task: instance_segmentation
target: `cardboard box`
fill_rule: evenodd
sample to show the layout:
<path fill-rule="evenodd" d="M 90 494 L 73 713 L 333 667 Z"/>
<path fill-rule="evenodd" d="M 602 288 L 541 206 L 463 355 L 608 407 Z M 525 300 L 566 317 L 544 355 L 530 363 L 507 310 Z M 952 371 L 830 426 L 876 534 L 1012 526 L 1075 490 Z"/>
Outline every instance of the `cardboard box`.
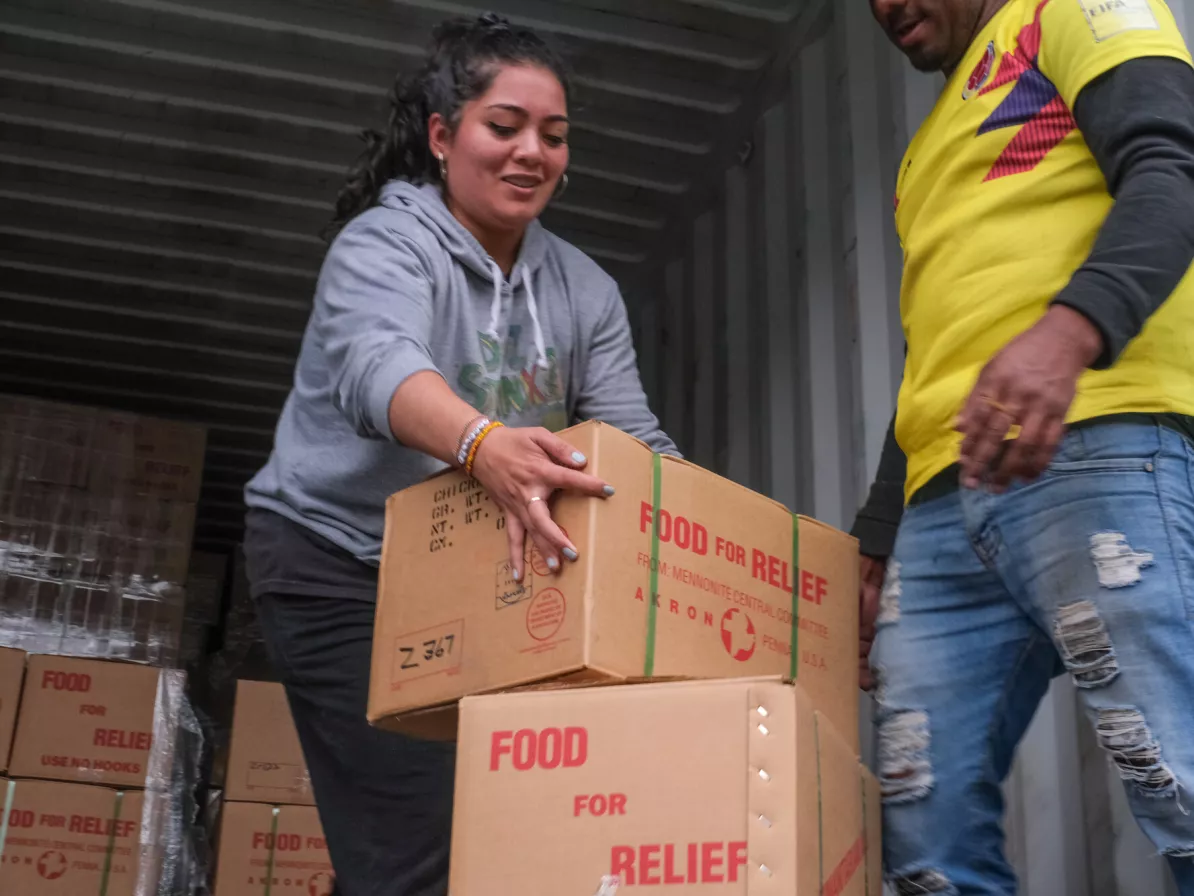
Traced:
<path fill-rule="evenodd" d="M 6 462 L 0 470 L 0 489 L 11 490 L 26 482 L 46 483 L 81 489 L 87 487 L 94 440 L 95 412 L 81 413 L 84 409 L 10 396 L 0 396 L 0 455 Z"/>
<path fill-rule="evenodd" d="M 0 773 L 7 770 L 15 728 L 25 669 L 26 654 L 20 650 L 0 647 Z"/>
<path fill-rule="evenodd" d="M 155 707 L 161 670 L 136 664 L 38 655 L 29 658 L 20 714 L 9 769 L 11 776 L 109 785 L 119 787 L 144 787 L 153 740 Z"/>
<path fill-rule="evenodd" d="M 184 585 L 190 561 L 196 510 L 195 504 L 142 497 L 117 497 L 98 495 L 56 485 L 25 483 L 17 490 L 0 492 L 0 540 L 12 545 L 8 573 L 43 580 L 60 589 L 65 582 L 109 588 L 136 575 L 146 582 L 165 581 Z"/>
<path fill-rule="evenodd" d="M 228 766 L 225 780 L 226 800 L 315 806 L 309 774 L 283 686 L 277 683 L 238 680 Z"/>
<path fill-rule="evenodd" d="M 649 892 L 662 885 L 679 894 L 864 896 L 865 890 L 865 835 L 859 768 L 852 750 L 800 689 L 771 680 L 750 679 L 606 687 L 468 698 L 461 703 L 451 863 L 451 892 L 456 896 L 546 896 L 598 892 L 604 877 L 618 877 L 618 894 Z"/>
<path fill-rule="evenodd" d="M 41 482 L 88 490 L 96 494 L 148 495 L 160 498 L 194 503 L 199 498 L 206 443 L 206 430 L 199 426 L 97 408 L 0 395 L 0 455 L 10 460 L 3 471 L 0 487 L 11 489 L 19 482 Z"/>
<path fill-rule="evenodd" d="M 97 491 L 109 490 L 113 480 L 136 493 L 180 502 L 198 502 L 201 487 L 206 445 L 206 430 L 200 426 L 129 414 L 104 412 L 97 436 L 104 459 L 93 467 L 90 489 Z"/>
<path fill-rule="evenodd" d="M 880 783 L 864 765 L 862 769 L 862 780 L 864 815 L 867 840 L 867 896 L 883 896 L 882 816 Z"/>
<path fill-rule="evenodd" d="M 24 481 L 12 490 L 0 490 L 0 544 L 6 544 L 4 575 L 0 577 L 0 645 L 25 649 L 33 653 L 128 659 L 160 665 L 175 665 L 182 619 L 185 580 L 194 526 L 195 505 L 146 497 L 101 495 L 59 485 Z"/>
<path fill-rule="evenodd" d="M 258 896 L 267 891 L 275 896 L 331 896 L 334 885 L 334 874 L 316 809 L 311 807 L 271 806 L 266 804 L 228 802 L 223 805 L 219 840 L 214 896 Z"/>
<path fill-rule="evenodd" d="M 780 504 L 686 462 L 654 455 L 644 444 L 605 424 L 586 423 L 560 434 L 589 458 L 588 470 L 615 486 L 617 495 L 607 500 L 561 495 L 552 514 L 578 547 L 580 559 L 553 576 L 535 553 L 528 556 L 523 583 L 513 582 L 503 518 L 476 481 L 453 471 L 390 497 L 387 507 L 368 714 L 374 724 L 412 729 L 417 719 L 394 719 L 417 710 L 449 706 L 461 697 L 550 681 L 569 683 L 642 678 L 783 676 L 797 680 L 853 747 L 857 746 L 858 553 L 856 540 L 819 522 L 793 515 Z"/>
<path fill-rule="evenodd" d="M 77 896 L 104 893 L 108 896 L 133 896 L 137 880 L 143 795 L 139 790 L 120 791 L 98 786 L 27 780 L 12 781 L 0 780 L 0 806 L 8 798 L 10 786 L 12 801 L 6 840 L 0 855 L 0 894 L 48 896 Z"/>

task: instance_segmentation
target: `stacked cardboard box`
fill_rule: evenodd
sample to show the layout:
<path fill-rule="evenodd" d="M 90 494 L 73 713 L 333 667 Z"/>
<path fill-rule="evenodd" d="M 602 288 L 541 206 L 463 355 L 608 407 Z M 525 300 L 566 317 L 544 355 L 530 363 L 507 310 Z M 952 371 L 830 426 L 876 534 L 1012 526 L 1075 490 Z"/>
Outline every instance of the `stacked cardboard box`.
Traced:
<path fill-rule="evenodd" d="M 333 891 L 334 877 L 300 745 L 282 685 L 267 682 L 239 681 L 222 809 L 220 813 L 215 896 L 255 896 L 263 892 L 302 894 L 306 896 L 329 896 Z"/>
<path fill-rule="evenodd" d="M 393 496 L 388 503 L 368 716 L 374 724 L 427 736 L 459 736 L 451 887 L 456 896 L 554 896 L 559 893 L 613 893 L 666 884 L 675 891 L 738 894 L 879 894 L 876 787 L 858 762 L 857 544 L 849 537 L 686 462 L 655 456 L 645 445 L 607 426 L 589 422 L 561 435 L 589 458 L 588 470 L 617 488 L 606 502 L 562 496 L 552 514 L 578 548 L 580 559 L 554 574 L 532 550 L 524 558 L 521 582 L 512 576 L 503 517 L 477 482 L 452 472 Z M 653 679 L 699 680 L 634 684 Z"/>
<path fill-rule="evenodd" d="M 29 658 L 20 714 L 9 769 L 10 775 L 20 778 L 35 778 L 127 788 L 143 788 L 147 776 L 154 739 L 155 708 L 162 671 L 142 665 L 37 655 Z"/>
<path fill-rule="evenodd" d="M 278 683 L 243 680 L 237 682 L 233 732 L 224 787 L 226 799 L 230 801 L 306 806 L 315 806 L 310 779 L 284 689 Z"/>
<path fill-rule="evenodd" d="M 8 809 L 8 827 L 0 870 L 0 892 L 44 896 L 80 896 L 85 893 L 104 893 L 108 896 L 134 896 L 140 862 L 140 830 L 144 799 L 141 791 L 120 791 L 101 786 L 33 780 L 18 781 L 0 778 L 0 792 Z"/>
<path fill-rule="evenodd" d="M 183 798 L 176 769 L 187 743 L 180 733 L 185 723 L 186 710 L 181 673 L 136 664 L 52 656 L 30 656 L 26 665 L 18 651 L 4 651 L 0 658 L 0 749 L 7 758 L 7 776 L 0 788 L 8 813 L 8 835 L 0 845 L 0 892 L 74 895 L 86 892 L 122 894 L 185 891 L 177 881 L 196 879 L 185 837 Z M 3 747 L 12 691 L 9 681 L 20 681 L 24 672 L 10 758 Z"/>
<path fill-rule="evenodd" d="M 878 845 L 863 784 L 864 772 L 851 748 L 801 688 L 766 678 L 641 685 L 467 698 L 462 707 L 452 845 L 451 890 L 462 896 L 549 896 L 562 892 L 591 894 L 600 890 L 634 893 L 666 885 L 671 892 L 714 892 L 744 896 L 869 896 L 882 890 L 874 865 Z"/>
<path fill-rule="evenodd" d="M 176 662 L 186 574 L 204 453 L 204 429 L 132 415 L 18 398 L 0 397 L 0 644 L 39 652 L 125 659 L 163 664 Z"/>

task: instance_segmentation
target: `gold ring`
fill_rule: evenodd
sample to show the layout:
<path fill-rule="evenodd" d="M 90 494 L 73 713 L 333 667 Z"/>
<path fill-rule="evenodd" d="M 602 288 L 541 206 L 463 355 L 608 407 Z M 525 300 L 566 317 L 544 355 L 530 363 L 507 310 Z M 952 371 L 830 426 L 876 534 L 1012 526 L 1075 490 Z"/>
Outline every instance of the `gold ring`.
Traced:
<path fill-rule="evenodd" d="M 983 397 L 983 401 L 992 409 L 1008 415 L 1011 413 L 1007 406 L 993 399 L 987 397 Z"/>
<path fill-rule="evenodd" d="M 527 504 L 529 508 L 529 506 L 537 502 L 541 502 L 544 500 L 542 497 L 536 496 L 528 500 Z"/>

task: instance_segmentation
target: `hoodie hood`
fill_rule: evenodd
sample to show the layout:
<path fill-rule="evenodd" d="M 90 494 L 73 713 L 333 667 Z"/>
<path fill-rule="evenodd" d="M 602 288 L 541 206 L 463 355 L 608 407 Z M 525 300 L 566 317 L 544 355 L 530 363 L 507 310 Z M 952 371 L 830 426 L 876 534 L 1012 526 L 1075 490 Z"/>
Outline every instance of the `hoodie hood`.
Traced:
<path fill-rule="evenodd" d="M 484 332 L 492 339 L 497 340 L 501 331 L 502 287 L 506 278 L 500 267 L 475 238 L 452 214 L 444 202 L 441 189 L 434 184 L 414 185 L 405 181 L 394 180 L 387 183 L 381 192 L 380 204 L 386 208 L 411 214 L 433 233 L 444 250 L 470 272 L 492 284 L 493 295 L 488 326 Z M 512 292 L 522 289 L 532 323 L 532 334 L 537 353 L 537 367 L 547 369 L 549 363 L 534 290 L 534 277 L 547 255 L 547 236 L 537 218 L 528 226 L 509 281 Z"/>

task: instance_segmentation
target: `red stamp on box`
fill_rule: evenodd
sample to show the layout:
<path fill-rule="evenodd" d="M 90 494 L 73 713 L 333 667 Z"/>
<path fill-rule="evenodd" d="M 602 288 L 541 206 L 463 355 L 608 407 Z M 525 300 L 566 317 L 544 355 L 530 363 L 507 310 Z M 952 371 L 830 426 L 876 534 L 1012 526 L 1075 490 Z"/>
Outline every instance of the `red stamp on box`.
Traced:
<path fill-rule="evenodd" d="M 400 690 L 405 683 L 434 675 L 457 673 L 460 669 L 463 656 L 464 619 L 456 619 L 438 626 L 402 635 L 395 638 L 391 682 L 391 691 Z"/>
<path fill-rule="evenodd" d="M 531 637 L 537 641 L 546 641 L 555 636 L 562 626 L 566 615 L 566 600 L 564 595 L 559 589 L 549 588 L 535 594 L 527 609 L 527 630 Z"/>

